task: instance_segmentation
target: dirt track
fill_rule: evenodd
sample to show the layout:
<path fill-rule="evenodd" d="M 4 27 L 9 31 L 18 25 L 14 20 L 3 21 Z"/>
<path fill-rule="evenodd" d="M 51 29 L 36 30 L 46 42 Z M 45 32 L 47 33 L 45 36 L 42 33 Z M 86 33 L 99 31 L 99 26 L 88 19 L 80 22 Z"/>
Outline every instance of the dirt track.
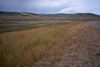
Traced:
<path fill-rule="evenodd" d="M 93 21 L 95 22 L 88 22 L 84 24 L 75 26 L 68 31 L 70 32 L 66 32 L 66 35 L 59 40 L 59 43 L 56 43 L 56 44 L 53 48 L 48 51 L 47 50 L 46 56 L 45 56 L 38 61 L 36 62 L 34 62 L 33 67 L 100 67 L 100 22 L 99 22 Z"/>

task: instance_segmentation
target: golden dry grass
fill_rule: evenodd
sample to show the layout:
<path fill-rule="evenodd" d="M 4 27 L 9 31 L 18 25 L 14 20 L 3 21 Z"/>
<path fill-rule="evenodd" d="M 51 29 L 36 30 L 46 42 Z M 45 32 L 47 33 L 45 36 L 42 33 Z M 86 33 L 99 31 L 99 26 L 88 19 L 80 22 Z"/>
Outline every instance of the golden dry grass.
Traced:
<path fill-rule="evenodd" d="M 66 25 L 60 26 L 56 26 L 44 27 L 30 30 L 20 31 L 15 32 L 11 32 L 0 34 L 0 63 L 1 67 L 29 67 L 33 64 L 32 63 L 37 61 L 45 55 L 46 51 L 50 50 L 50 48 L 51 48 L 56 44 L 54 43 L 58 43 L 59 42 L 59 38 L 60 40 L 62 36 L 63 37 L 69 29 L 76 25 L 80 24 L 80 22 L 78 23 L 73 23 Z"/>
<path fill-rule="evenodd" d="M 67 33 L 63 35 L 65 36 L 59 37 L 61 38 L 57 40 L 52 48 L 45 53 L 46 55 L 47 56 L 43 56 L 39 61 L 35 62 L 34 61 L 33 67 L 98 67 L 100 66 L 96 66 L 99 64 L 100 64 L 100 63 L 95 60 L 97 59 L 96 56 L 97 52 L 95 52 L 100 50 L 100 47 L 97 48 L 96 45 L 97 44 L 99 45 L 100 44 L 99 40 L 100 42 L 100 34 L 99 30 L 96 29 L 93 25 L 88 25 L 88 23 L 84 23 L 86 24 L 79 24 L 72 27 L 67 31 L 64 31 Z M 91 22 L 89 23 L 91 24 Z M 99 44 L 98 43 L 99 41 Z"/>

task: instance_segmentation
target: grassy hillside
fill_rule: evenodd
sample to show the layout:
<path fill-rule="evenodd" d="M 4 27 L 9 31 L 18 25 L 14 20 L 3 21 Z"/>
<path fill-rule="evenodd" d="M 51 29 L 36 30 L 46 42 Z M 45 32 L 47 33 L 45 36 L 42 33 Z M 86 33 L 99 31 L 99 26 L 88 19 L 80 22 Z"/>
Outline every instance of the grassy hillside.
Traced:
<path fill-rule="evenodd" d="M 71 23 L 66 25 L 60 26 L 52 26 L 44 27 L 33 29 L 20 31 L 12 32 L 8 32 L 0 34 L 0 66 L 3 67 L 31 67 L 33 64 L 33 62 L 36 62 L 44 56 L 46 56 L 45 53 L 58 43 L 60 42 L 58 41 L 62 39 L 61 38 L 71 30 L 73 30 L 71 29 L 75 27 L 73 26 L 81 25 L 84 23 L 78 22 L 76 23 Z"/>

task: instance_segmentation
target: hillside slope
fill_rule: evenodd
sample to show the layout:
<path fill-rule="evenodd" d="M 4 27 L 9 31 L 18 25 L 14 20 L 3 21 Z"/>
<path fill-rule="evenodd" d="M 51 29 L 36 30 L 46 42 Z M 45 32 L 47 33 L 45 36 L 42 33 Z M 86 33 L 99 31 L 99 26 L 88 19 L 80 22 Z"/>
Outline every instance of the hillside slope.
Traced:
<path fill-rule="evenodd" d="M 100 20 L 100 16 L 92 13 L 83 13 L 69 14 L 39 14 L 24 12 L 6 12 L 0 11 L 0 20 L 5 21 L 5 20 L 8 21 L 8 20 L 12 21 L 10 20 L 15 21 L 22 21 L 29 20 L 27 21 L 32 20 L 43 20 L 46 19 L 44 20 L 51 19 L 56 20 L 57 19 L 61 19 L 74 20 Z"/>

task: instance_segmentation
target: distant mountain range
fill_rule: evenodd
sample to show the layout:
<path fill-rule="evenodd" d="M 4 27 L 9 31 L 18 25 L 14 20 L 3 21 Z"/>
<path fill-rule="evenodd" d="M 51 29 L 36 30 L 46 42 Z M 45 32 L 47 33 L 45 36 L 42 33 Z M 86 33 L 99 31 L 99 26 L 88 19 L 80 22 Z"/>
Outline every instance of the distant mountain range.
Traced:
<path fill-rule="evenodd" d="M 8 20 L 12 19 L 16 20 L 17 19 L 18 20 L 22 19 L 20 20 L 26 20 L 39 19 L 100 19 L 100 15 L 98 15 L 91 13 L 83 13 L 69 14 L 39 14 L 24 12 L 8 12 L 0 11 L 0 20 Z M 8 19 L 8 17 L 9 17 L 9 18 Z M 13 17 L 14 18 L 12 18 L 12 17 Z M 17 18 L 16 19 L 16 17 L 17 17 Z"/>

